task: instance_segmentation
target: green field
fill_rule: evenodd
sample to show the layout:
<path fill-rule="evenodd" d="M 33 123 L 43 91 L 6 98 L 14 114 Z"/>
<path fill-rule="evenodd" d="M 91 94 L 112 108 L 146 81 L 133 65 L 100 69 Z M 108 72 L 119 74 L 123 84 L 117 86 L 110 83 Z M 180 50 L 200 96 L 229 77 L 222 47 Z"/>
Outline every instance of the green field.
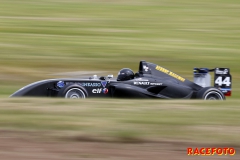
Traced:
<path fill-rule="evenodd" d="M 144 60 L 156 63 L 176 72 L 183 76 L 192 80 L 192 67 L 230 67 L 233 78 L 233 96 L 229 99 L 234 99 L 240 97 L 240 86 L 238 83 L 240 76 L 240 69 L 239 65 L 240 59 L 240 37 L 240 2 L 237 0 L 204 0 L 200 1 L 182 0 L 120 0 L 122 1 L 112 0 L 108 1 L 104 0 L 21 0 L 0 0 L 0 97 L 7 97 L 13 92 L 23 86 L 34 81 L 47 78 L 55 78 L 54 73 L 78 71 L 106 71 L 116 75 L 121 68 L 126 67 L 132 68 L 136 72 L 138 68 L 138 61 Z"/>
<path fill-rule="evenodd" d="M 240 111 L 237 103 L 240 101 L 222 102 L 190 101 L 166 101 L 150 100 L 142 101 L 140 105 L 138 100 L 111 100 L 107 102 L 104 100 L 68 100 L 60 99 L 57 101 L 53 99 L 1 99 L 0 108 L 0 126 L 1 130 L 40 131 L 46 131 L 46 133 L 52 133 L 55 137 L 62 138 L 81 138 L 111 141 L 129 142 L 156 141 L 168 140 L 172 141 L 176 140 L 199 143 L 210 144 L 227 144 L 233 146 L 239 146 L 240 140 L 239 132 L 240 122 Z"/>
<path fill-rule="evenodd" d="M 189 0 L 20 0 L 0 0 L 0 137 L 3 142 L 0 147 L 5 150 L 4 154 L 10 156 L 19 153 L 16 157 L 29 156 L 34 149 L 24 152 L 23 146 L 36 146 L 35 152 L 41 151 L 46 151 L 45 157 L 49 156 L 47 147 L 41 149 L 38 142 L 32 142 L 29 137 L 29 133 L 36 133 L 44 137 L 45 134 L 50 136 L 40 142 L 51 141 L 68 138 L 81 141 L 87 140 L 98 143 L 103 141 L 118 142 L 154 142 L 158 146 L 166 144 L 170 146 L 167 153 L 178 156 L 175 147 L 161 141 L 180 142 L 193 142 L 196 147 L 203 145 L 208 146 L 220 145 L 239 148 L 240 112 L 239 106 L 240 88 L 240 34 L 240 0 L 203 0 L 199 1 Z M 173 71 L 186 78 L 193 80 L 193 67 L 229 67 L 233 78 L 232 89 L 232 97 L 228 97 L 226 101 L 172 100 L 149 100 L 95 99 L 77 100 L 41 98 L 8 98 L 13 92 L 26 85 L 35 81 L 50 78 L 68 77 L 69 72 L 75 73 L 77 77 L 82 77 L 81 73 L 93 71 L 106 75 L 112 73 L 116 77 L 118 72 L 121 68 L 128 67 L 137 72 L 140 59 L 153 62 Z M 82 152 L 87 156 L 92 155 L 84 150 L 86 146 L 93 152 L 100 153 L 102 144 L 95 145 L 96 151 L 89 145 L 83 144 L 75 154 Z M 162 154 L 164 150 L 159 151 L 147 144 L 147 151 L 151 156 L 153 150 Z M 56 154 L 72 150 L 72 145 L 68 145 L 58 152 L 52 151 Z M 136 157 L 142 159 L 138 154 L 144 150 L 140 144 Z M 110 148 L 115 144 L 115 149 L 118 151 L 119 143 L 110 143 Z M 123 154 L 132 152 L 124 147 Z M 45 155 L 40 152 L 35 157 L 41 157 Z M 12 132 L 16 135 L 15 139 L 10 137 Z M 122 152 L 117 158 L 124 159 Z M 72 153 L 64 155 L 67 160 Z M 183 150 L 177 152 L 186 152 L 183 144 Z M 107 154 L 113 150 L 107 149 Z M 22 137 L 26 139 L 22 144 Z M 187 158 L 185 153 L 182 158 Z M 12 149 L 8 145 L 12 143 Z"/>

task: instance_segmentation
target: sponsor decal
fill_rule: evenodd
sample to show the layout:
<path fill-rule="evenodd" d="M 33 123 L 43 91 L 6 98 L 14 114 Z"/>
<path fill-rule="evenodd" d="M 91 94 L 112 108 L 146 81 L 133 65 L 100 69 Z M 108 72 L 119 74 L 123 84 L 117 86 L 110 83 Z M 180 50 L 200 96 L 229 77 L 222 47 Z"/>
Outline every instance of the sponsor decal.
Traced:
<path fill-rule="evenodd" d="M 96 83 L 98 82 L 94 83 L 90 83 L 86 82 L 87 83 L 82 82 L 84 83 L 74 82 L 67 82 L 65 83 L 66 85 L 71 84 L 77 84 L 84 87 L 101 87 L 101 83 Z"/>
<path fill-rule="evenodd" d="M 101 87 L 101 83 L 80 83 L 81 86 L 86 87 Z"/>
<path fill-rule="evenodd" d="M 135 79 L 135 81 L 150 81 L 148 79 L 138 78 L 139 79 Z"/>
<path fill-rule="evenodd" d="M 66 82 L 66 85 L 73 84 L 75 83 L 73 82 Z"/>
<path fill-rule="evenodd" d="M 92 93 L 101 93 L 102 92 L 102 88 L 97 88 L 99 89 L 94 89 L 93 88 Z"/>
<path fill-rule="evenodd" d="M 102 93 L 107 94 L 108 93 L 108 89 L 106 88 L 105 87 L 102 91 Z"/>
<path fill-rule="evenodd" d="M 164 84 L 161 83 L 150 82 L 142 81 L 138 81 L 140 82 L 136 81 L 138 82 L 134 82 L 134 85 L 154 85 L 159 86 Z"/>
<path fill-rule="evenodd" d="M 107 83 L 107 81 L 101 81 L 101 83 L 104 89 L 106 87 Z"/>
<path fill-rule="evenodd" d="M 216 68 L 215 73 L 218 74 L 228 74 L 228 69 L 221 70 L 218 68 Z"/>
<path fill-rule="evenodd" d="M 151 83 L 149 82 L 144 82 L 138 81 L 140 82 L 134 82 L 134 85 L 149 85 Z"/>
<path fill-rule="evenodd" d="M 231 95 L 231 88 L 220 88 L 219 86 L 219 88 L 222 92 L 222 93 L 226 95 L 224 96 L 228 96 Z"/>
<path fill-rule="evenodd" d="M 219 88 L 220 90 L 225 91 L 231 91 L 231 88 Z"/>
<path fill-rule="evenodd" d="M 145 72 L 148 72 L 149 69 L 150 68 L 145 65 L 143 65 L 143 68 Z"/>
<path fill-rule="evenodd" d="M 57 87 L 62 88 L 65 86 L 65 85 L 64 81 L 60 81 L 57 83 Z"/>
<path fill-rule="evenodd" d="M 207 156 L 216 155 L 220 156 L 224 155 L 228 155 L 232 156 L 235 155 L 236 151 L 234 148 L 229 148 L 225 147 L 227 148 L 187 148 L 187 155 L 192 156 Z"/>
<path fill-rule="evenodd" d="M 175 79 L 179 79 L 178 80 L 183 82 L 186 80 L 184 78 L 166 69 L 157 65 L 155 69 L 168 75 L 175 78 Z"/>
<path fill-rule="evenodd" d="M 159 86 L 164 84 L 161 83 L 150 83 L 150 85 L 154 85 Z"/>
<path fill-rule="evenodd" d="M 106 94 L 108 93 L 108 89 L 107 88 L 101 89 L 103 88 L 96 88 L 98 89 L 94 89 L 93 88 L 92 93 L 97 94 L 103 93 Z"/>

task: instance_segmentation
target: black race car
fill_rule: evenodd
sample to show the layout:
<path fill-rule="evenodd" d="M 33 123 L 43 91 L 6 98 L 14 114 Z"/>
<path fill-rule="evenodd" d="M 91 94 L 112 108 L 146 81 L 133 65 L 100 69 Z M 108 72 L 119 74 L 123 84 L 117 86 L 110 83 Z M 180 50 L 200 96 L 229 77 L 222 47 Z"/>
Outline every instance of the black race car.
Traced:
<path fill-rule="evenodd" d="M 150 98 L 173 99 L 194 99 L 217 100 L 224 100 L 226 96 L 231 96 L 231 77 L 229 68 L 217 68 L 213 69 L 203 68 L 194 68 L 194 83 L 173 72 L 165 68 L 155 64 L 144 61 L 140 61 L 138 72 L 134 74 L 132 70 L 128 68 L 121 69 L 116 80 L 112 75 L 105 77 L 97 77 L 97 75 L 86 79 L 51 79 L 39 81 L 26 86 L 12 94 L 10 97 L 19 97 L 23 96 L 34 97 L 53 97 L 76 98 L 106 97 L 139 98 Z M 211 80 L 209 72 L 211 71 L 215 71 L 214 86 L 210 87 Z"/>

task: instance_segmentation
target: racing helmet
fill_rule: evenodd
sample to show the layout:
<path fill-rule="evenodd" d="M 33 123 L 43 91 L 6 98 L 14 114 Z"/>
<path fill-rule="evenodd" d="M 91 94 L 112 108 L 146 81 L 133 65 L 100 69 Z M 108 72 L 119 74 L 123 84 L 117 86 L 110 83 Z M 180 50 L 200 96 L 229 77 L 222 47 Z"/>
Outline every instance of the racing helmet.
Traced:
<path fill-rule="evenodd" d="M 124 68 L 120 70 L 118 74 L 117 81 L 123 81 L 127 80 L 134 79 L 134 73 L 131 69 L 127 68 Z"/>

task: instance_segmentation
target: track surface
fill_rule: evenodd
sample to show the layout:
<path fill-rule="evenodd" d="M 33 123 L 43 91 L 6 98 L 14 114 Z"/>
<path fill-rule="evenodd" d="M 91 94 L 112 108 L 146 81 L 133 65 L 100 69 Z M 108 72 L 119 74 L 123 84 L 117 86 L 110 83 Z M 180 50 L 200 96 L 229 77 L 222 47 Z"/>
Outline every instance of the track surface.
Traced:
<path fill-rule="evenodd" d="M 83 141 L 79 140 L 78 141 L 68 140 L 50 139 L 44 138 L 43 133 L 35 132 L 34 133 L 14 131 L 0 131 L 0 156 L 1 160 L 30 160 L 34 159 L 43 160 L 77 160 L 75 159 L 106 160 L 110 159 L 113 160 L 143 160 L 147 159 L 156 160 L 162 159 L 167 160 L 193 160 L 203 160 L 201 159 L 216 160 L 223 159 L 230 160 L 239 160 L 240 156 L 239 154 L 240 148 L 235 148 L 237 152 L 235 156 L 210 156 L 206 157 L 200 156 L 187 156 L 186 151 L 186 147 L 204 147 L 204 144 L 198 144 L 177 142 L 171 141 L 173 142 L 166 141 L 157 143 L 153 142 L 139 143 L 128 143 L 106 142 Z M 221 147 L 219 146 L 211 146 L 214 147 Z"/>

